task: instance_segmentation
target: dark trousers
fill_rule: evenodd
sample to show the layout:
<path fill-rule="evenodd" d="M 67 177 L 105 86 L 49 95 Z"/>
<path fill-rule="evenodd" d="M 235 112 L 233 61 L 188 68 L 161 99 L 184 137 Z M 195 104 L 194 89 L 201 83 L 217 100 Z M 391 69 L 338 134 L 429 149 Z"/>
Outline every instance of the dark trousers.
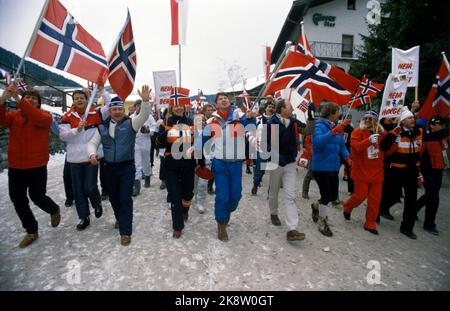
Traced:
<path fill-rule="evenodd" d="M 89 208 L 89 204 L 88 200 L 90 201 L 93 208 L 95 208 L 101 204 L 101 199 L 97 184 L 98 166 L 87 163 L 70 163 L 70 168 L 71 172 L 73 189 L 75 201 L 77 212 L 79 219 L 83 219 L 87 218 L 90 214 Z"/>
<path fill-rule="evenodd" d="M 70 170 L 70 166 L 66 158 L 64 165 L 63 174 L 63 178 L 64 188 L 65 192 L 66 200 L 71 202 L 74 200 L 74 196 L 73 191 L 71 174 Z"/>
<path fill-rule="evenodd" d="M 120 235 L 132 235 L 133 205 L 132 195 L 135 176 L 135 166 L 133 161 L 126 161 L 128 162 L 116 163 L 109 163 L 105 162 L 105 170 L 107 181 L 107 189 L 116 220 L 119 222 L 120 228 Z"/>
<path fill-rule="evenodd" d="M 302 189 L 302 193 L 306 195 L 310 194 L 309 193 L 310 183 L 313 178 L 312 165 L 310 162 L 307 169 L 307 172 L 303 180 Z"/>
<path fill-rule="evenodd" d="M 421 172 L 424 178 L 424 182 L 425 194 L 420 197 L 417 201 L 416 208 L 418 213 L 423 206 L 426 206 L 425 212 L 425 216 L 424 227 L 428 229 L 432 229 L 436 227 L 435 220 L 437 212 L 439 205 L 439 193 L 442 183 L 442 176 L 443 170 L 439 169 L 426 169 Z"/>
<path fill-rule="evenodd" d="M 8 173 L 9 196 L 14 205 L 16 212 L 20 219 L 23 227 L 27 232 L 29 234 L 38 233 L 38 224 L 30 208 L 27 194 L 27 190 L 33 203 L 48 214 L 53 214 L 58 211 L 59 207 L 51 198 L 46 195 L 47 173 L 47 166 L 42 167 L 22 170 L 20 169 L 9 168 Z"/>
<path fill-rule="evenodd" d="M 159 159 L 160 157 L 160 163 L 159 178 L 160 180 L 165 181 L 165 157 L 161 157 L 160 155 Z"/>
<path fill-rule="evenodd" d="M 155 148 L 156 143 L 157 133 L 155 133 L 155 134 L 151 136 L 151 142 L 150 157 L 151 167 L 155 166 L 154 165 L 154 157 L 156 151 L 157 153 L 158 149 Z"/>
<path fill-rule="evenodd" d="M 105 171 L 106 161 L 102 158 L 100 161 L 99 168 L 99 172 L 101 189 L 102 195 L 104 194 L 108 194 L 107 187 L 106 175 Z"/>
<path fill-rule="evenodd" d="M 183 206 L 182 201 L 189 202 L 192 200 L 194 193 L 193 194 L 195 174 L 194 172 L 195 166 L 195 161 L 182 159 L 178 160 L 169 157 L 165 159 L 166 166 L 165 177 L 168 194 L 171 205 L 172 222 L 174 230 L 180 230 L 184 228 L 183 213 L 189 212 L 189 206 Z"/>
<path fill-rule="evenodd" d="M 261 167 L 261 161 L 262 161 L 258 153 L 257 155 L 255 169 L 254 167 L 253 180 L 253 185 L 254 187 L 258 187 L 260 184 L 265 173 L 265 170 L 262 170 Z"/>
<path fill-rule="evenodd" d="M 400 193 L 402 186 L 405 192 L 404 203 L 403 220 L 401 224 L 401 230 L 408 232 L 412 231 L 414 226 L 417 213 L 416 205 L 417 195 L 417 171 L 415 167 L 411 168 L 407 168 L 403 169 L 395 168 L 390 169 L 392 173 L 390 177 L 392 182 L 391 187 L 389 190 L 392 193 L 387 195 L 392 199 L 383 201 L 383 197 L 380 206 L 380 210 L 384 211 L 389 210 L 390 207 L 397 203 L 394 198 Z"/>
<path fill-rule="evenodd" d="M 334 201 L 338 199 L 338 189 L 339 185 L 338 172 L 329 172 L 313 171 L 313 175 L 319 187 L 320 195 L 319 203 L 326 206 L 330 202 Z"/>
<path fill-rule="evenodd" d="M 382 195 L 380 205 L 380 212 L 389 213 L 389 208 L 400 201 L 400 197 L 402 192 L 402 188 L 397 186 L 396 183 L 395 173 L 393 168 L 387 167 L 385 165 L 384 172 L 384 178 L 382 188 Z"/>
<path fill-rule="evenodd" d="M 349 167 L 347 163 L 344 163 L 345 171 L 346 169 L 347 183 L 347 188 L 349 193 L 353 193 L 354 191 L 354 182 L 352 178 L 351 179 L 350 169 L 351 171 L 350 165 Z"/>

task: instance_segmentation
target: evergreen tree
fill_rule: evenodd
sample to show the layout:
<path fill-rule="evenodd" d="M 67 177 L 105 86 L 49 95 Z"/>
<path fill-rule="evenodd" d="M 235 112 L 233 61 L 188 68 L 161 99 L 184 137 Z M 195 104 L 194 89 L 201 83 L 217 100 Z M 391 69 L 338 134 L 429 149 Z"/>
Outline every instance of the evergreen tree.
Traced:
<path fill-rule="evenodd" d="M 386 0 L 381 6 L 381 23 L 377 25 L 369 25 L 369 36 L 362 36 L 364 44 L 359 60 L 353 64 L 349 73 L 357 77 L 362 77 L 364 73 L 373 81 L 384 83 L 391 70 L 391 47 L 399 48 L 405 50 L 420 44 L 419 89 L 419 99 L 422 105 L 434 80 L 442 58 L 441 51 L 449 52 L 449 1 L 415 0 Z M 407 103 L 414 99 L 414 92 L 411 87 L 407 94 Z"/>

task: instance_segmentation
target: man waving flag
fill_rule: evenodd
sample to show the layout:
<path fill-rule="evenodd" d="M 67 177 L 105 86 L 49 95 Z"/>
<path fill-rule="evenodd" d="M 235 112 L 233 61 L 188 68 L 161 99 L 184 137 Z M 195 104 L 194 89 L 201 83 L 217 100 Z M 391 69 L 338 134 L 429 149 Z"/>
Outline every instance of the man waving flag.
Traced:
<path fill-rule="evenodd" d="M 137 60 L 130 13 L 128 12 L 125 24 L 118 37 L 117 42 L 109 58 L 109 74 L 108 79 L 113 89 L 124 102 L 133 89 L 135 80 Z"/>

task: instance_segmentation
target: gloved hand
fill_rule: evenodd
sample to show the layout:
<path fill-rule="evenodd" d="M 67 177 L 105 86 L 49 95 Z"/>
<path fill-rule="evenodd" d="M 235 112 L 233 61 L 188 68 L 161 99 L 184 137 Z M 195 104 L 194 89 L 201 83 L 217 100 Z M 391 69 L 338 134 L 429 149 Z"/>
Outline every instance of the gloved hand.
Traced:
<path fill-rule="evenodd" d="M 419 188 L 424 184 L 424 180 L 423 176 L 419 171 L 419 174 L 417 178 L 417 187 Z"/>
<path fill-rule="evenodd" d="M 370 135 L 369 139 L 371 143 L 372 144 L 376 144 L 378 141 L 379 134 L 374 134 Z"/>
<path fill-rule="evenodd" d="M 314 120 L 314 115 L 316 111 L 316 108 L 314 103 L 312 102 L 311 101 L 308 107 L 307 114 L 308 112 L 308 120 Z"/>
<path fill-rule="evenodd" d="M 397 136 L 395 142 L 397 144 L 399 144 L 401 140 L 401 137 L 399 136 Z"/>
<path fill-rule="evenodd" d="M 339 124 L 332 129 L 332 133 L 334 136 L 338 134 L 339 133 L 340 133 L 344 132 L 345 126 L 345 125 L 341 123 L 342 124 Z"/>

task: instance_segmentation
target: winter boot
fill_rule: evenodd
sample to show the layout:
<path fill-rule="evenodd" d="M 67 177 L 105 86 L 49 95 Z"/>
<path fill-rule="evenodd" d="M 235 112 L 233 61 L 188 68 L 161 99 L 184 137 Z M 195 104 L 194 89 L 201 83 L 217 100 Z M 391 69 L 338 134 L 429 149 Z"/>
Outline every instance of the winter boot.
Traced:
<path fill-rule="evenodd" d="M 161 180 L 160 189 L 162 190 L 166 189 L 166 184 L 164 180 Z"/>
<path fill-rule="evenodd" d="M 228 237 L 226 229 L 226 223 L 224 222 L 217 222 L 218 224 L 218 239 L 222 241 L 228 241 Z"/>
<path fill-rule="evenodd" d="M 215 192 L 213 188 L 213 186 L 214 180 L 208 180 L 207 193 L 211 195 L 215 194 Z"/>
<path fill-rule="evenodd" d="M 150 186 L 150 176 L 145 176 L 144 181 L 144 186 L 145 188 L 149 188 Z"/>
<path fill-rule="evenodd" d="M 27 234 L 20 243 L 19 246 L 19 248 L 24 248 L 28 246 L 36 240 L 38 239 L 38 233 L 33 233 L 35 234 Z"/>
<path fill-rule="evenodd" d="M 134 183 L 132 196 L 136 196 L 140 193 L 141 185 L 140 180 L 135 180 Z"/>
<path fill-rule="evenodd" d="M 320 215 L 318 219 L 319 225 L 319 232 L 320 232 L 324 235 L 328 237 L 331 237 L 333 234 L 329 227 L 328 223 L 327 222 L 328 217 L 320 217 Z"/>
<path fill-rule="evenodd" d="M 258 188 L 257 190 L 258 187 L 254 185 L 251 190 L 251 194 L 255 196 L 256 194 L 257 196 L 257 192 Z"/>

